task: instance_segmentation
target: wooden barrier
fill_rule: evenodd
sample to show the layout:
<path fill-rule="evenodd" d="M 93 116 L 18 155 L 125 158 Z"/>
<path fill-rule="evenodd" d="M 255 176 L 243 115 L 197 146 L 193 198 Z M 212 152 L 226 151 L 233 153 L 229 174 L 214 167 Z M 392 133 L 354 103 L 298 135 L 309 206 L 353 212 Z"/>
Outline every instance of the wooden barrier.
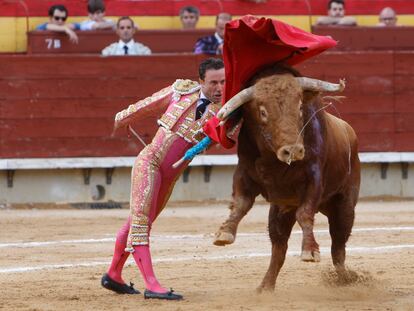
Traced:
<path fill-rule="evenodd" d="M 114 31 L 85 31 L 77 32 L 79 40 L 79 44 L 74 44 L 70 42 L 68 36 L 62 33 L 58 33 L 49 31 L 32 31 L 28 33 L 28 54 L 75 53 L 87 53 L 100 54 L 103 48 L 114 42 L 120 40 Z M 214 33 L 214 29 L 199 29 L 195 30 L 138 30 L 134 37 L 135 41 L 139 42 L 149 47 L 153 53 L 192 53 L 196 42 L 198 38 Z"/>
<path fill-rule="evenodd" d="M 414 27 L 363 27 L 313 26 L 312 30 L 314 34 L 325 35 L 329 35 L 338 41 L 338 45 L 333 50 L 345 51 L 364 50 L 414 50 Z M 118 40 L 117 35 L 112 31 L 89 31 L 77 32 L 79 39 L 79 44 L 75 44 L 71 43 L 65 34 L 47 31 L 33 31 L 28 33 L 28 54 L 48 54 L 61 53 L 65 54 L 80 53 L 86 53 L 99 54 L 103 48 Z M 192 53 L 194 45 L 198 38 L 214 33 L 214 29 L 198 29 L 196 30 L 138 30 L 135 36 L 135 40 L 144 44 L 151 48 L 153 53 Z"/>
<path fill-rule="evenodd" d="M 401 26 L 389 27 L 368 27 L 328 26 L 313 26 L 311 31 L 315 34 L 331 36 L 334 39 L 338 41 L 338 45 L 333 50 L 347 51 L 364 50 L 414 50 L 414 27 L 405 27 Z"/>
<path fill-rule="evenodd" d="M 137 154 L 142 147 L 137 140 L 122 134 L 111 136 L 114 116 L 117 111 L 171 83 L 177 78 L 197 79 L 198 64 L 204 56 L 190 55 L 158 55 L 139 57 L 104 58 L 90 55 L 34 55 L 30 56 L 2 55 L 0 59 L 0 158 L 76 157 L 132 156 Z M 341 78 L 347 78 L 347 87 L 344 94 L 348 98 L 342 103 L 336 103 L 331 111 L 351 123 L 357 132 L 360 142 L 360 151 L 414 151 L 414 107 L 411 102 L 414 92 L 412 88 L 414 84 L 414 52 L 383 51 L 379 52 L 334 52 L 326 53 L 304 63 L 297 68 L 305 75 L 334 82 Z M 148 143 L 157 127 L 154 117 L 144 121 L 137 130 Z M 210 153 L 219 154 L 235 152 L 214 147 Z"/>

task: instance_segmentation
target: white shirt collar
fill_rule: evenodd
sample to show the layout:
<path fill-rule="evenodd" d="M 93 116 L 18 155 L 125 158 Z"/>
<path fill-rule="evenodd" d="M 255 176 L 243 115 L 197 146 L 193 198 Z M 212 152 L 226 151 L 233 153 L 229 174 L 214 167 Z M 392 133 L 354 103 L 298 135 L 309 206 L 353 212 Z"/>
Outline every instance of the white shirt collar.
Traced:
<path fill-rule="evenodd" d="M 216 31 L 214 35 L 215 37 L 218 41 L 219 44 L 222 44 L 224 40 L 224 39 L 219 36 L 217 32 Z"/>
<path fill-rule="evenodd" d="M 202 103 L 201 99 L 208 99 L 200 89 L 200 95 L 199 99 L 197 103 L 197 107 Z"/>
<path fill-rule="evenodd" d="M 118 41 L 118 43 L 119 47 L 123 48 L 125 46 L 129 47 L 127 48 L 129 49 L 133 48 L 134 44 L 134 40 L 132 38 L 129 42 L 125 43 L 121 40 Z"/>
<path fill-rule="evenodd" d="M 203 92 L 202 91 L 201 89 L 200 92 L 200 99 L 207 99 L 207 98 Z"/>

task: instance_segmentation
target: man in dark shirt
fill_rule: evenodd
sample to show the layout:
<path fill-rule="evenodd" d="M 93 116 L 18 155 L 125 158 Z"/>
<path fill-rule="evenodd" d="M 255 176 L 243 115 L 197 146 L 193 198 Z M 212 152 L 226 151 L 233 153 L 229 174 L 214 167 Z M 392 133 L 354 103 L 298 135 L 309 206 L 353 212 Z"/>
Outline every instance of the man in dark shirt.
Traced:
<path fill-rule="evenodd" d="M 231 20 L 231 15 L 227 13 L 219 13 L 216 18 L 216 31 L 213 35 L 204 37 L 199 39 L 198 40 L 195 45 L 194 52 L 195 54 L 222 55 L 223 42 L 224 36 L 225 24 Z"/>
<path fill-rule="evenodd" d="M 332 25 L 345 26 L 356 26 L 357 24 L 356 19 L 351 16 L 345 16 L 345 0 L 329 0 L 328 5 L 328 12 L 327 10 L 328 16 L 322 16 L 318 18 L 316 24 L 324 26 Z"/>
<path fill-rule="evenodd" d="M 49 21 L 45 23 L 41 24 L 36 27 L 36 30 L 45 30 L 66 33 L 69 37 L 70 41 L 73 43 L 78 43 L 78 38 L 74 30 L 80 30 L 79 24 L 75 23 L 71 24 L 66 23 L 66 19 L 68 18 L 68 11 L 66 7 L 62 5 L 54 5 L 49 8 L 48 14 L 49 16 Z"/>

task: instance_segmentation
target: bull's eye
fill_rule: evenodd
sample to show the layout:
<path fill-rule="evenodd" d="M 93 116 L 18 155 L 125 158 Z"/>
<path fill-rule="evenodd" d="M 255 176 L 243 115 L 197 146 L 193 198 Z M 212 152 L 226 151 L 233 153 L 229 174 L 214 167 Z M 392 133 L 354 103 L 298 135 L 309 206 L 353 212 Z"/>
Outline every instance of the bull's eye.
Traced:
<path fill-rule="evenodd" d="M 263 122 L 267 122 L 268 118 L 268 114 L 266 108 L 264 106 L 260 106 L 259 109 L 260 114 L 260 118 Z"/>

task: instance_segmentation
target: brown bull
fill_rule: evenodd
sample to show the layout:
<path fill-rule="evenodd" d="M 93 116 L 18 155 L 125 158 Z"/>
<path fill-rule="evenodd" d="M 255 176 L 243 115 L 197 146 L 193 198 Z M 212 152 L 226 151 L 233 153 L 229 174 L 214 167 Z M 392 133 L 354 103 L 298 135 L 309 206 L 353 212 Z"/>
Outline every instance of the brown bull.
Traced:
<path fill-rule="evenodd" d="M 320 261 L 319 248 L 313 234 L 314 215 L 319 211 L 328 217 L 330 234 L 332 239 L 331 252 L 333 262 L 338 272 L 344 271 L 345 245 L 351 233 L 360 184 L 360 164 L 358 156 L 357 137 L 349 124 L 324 111 L 326 105 L 321 101 L 320 91 L 343 91 L 344 81 L 337 84 L 306 78 L 298 78 L 292 69 L 280 67 L 260 74 L 251 81 L 250 86 L 231 99 L 219 112 L 218 117 L 224 120 L 236 109 L 241 106 L 244 122 L 239 135 L 238 153 L 239 161 L 233 177 L 233 198 L 230 208 L 230 216 L 222 225 L 216 235 L 215 245 L 223 245 L 233 243 L 239 222 L 251 208 L 256 198 L 260 193 L 270 204 L 269 219 L 269 233 L 272 244 L 272 253 L 270 265 L 259 289 L 273 290 L 277 276 L 285 260 L 287 244 L 293 226 L 297 220 L 303 231 L 303 238 L 301 259 L 305 261 Z"/>

